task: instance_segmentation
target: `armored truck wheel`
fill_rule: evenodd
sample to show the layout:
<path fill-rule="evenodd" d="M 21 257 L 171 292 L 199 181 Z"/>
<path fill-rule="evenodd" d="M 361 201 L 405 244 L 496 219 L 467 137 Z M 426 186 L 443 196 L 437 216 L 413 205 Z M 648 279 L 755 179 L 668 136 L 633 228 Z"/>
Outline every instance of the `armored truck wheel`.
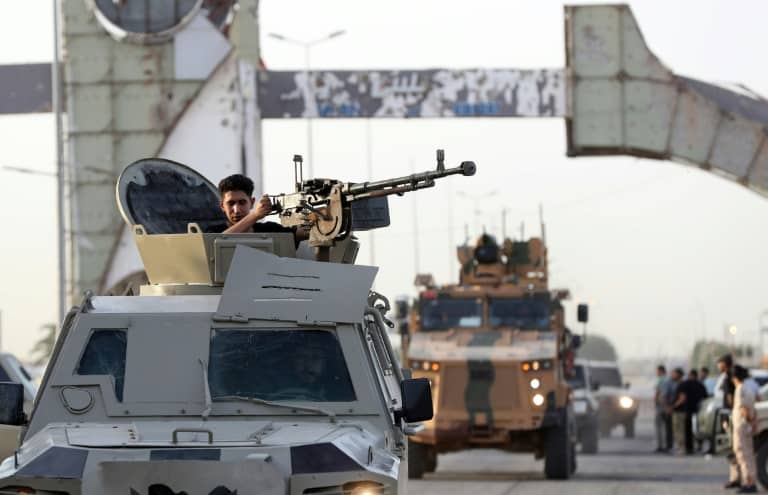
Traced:
<path fill-rule="evenodd" d="M 547 432 L 544 469 L 545 475 L 548 479 L 568 479 L 575 469 L 575 451 L 570 433 L 571 426 L 566 411 L 561 412 L 562 420 L 559 425 L 551 428 Z"/>
<path fill-rule="evenodd" d="M 599 444 L 599 426 L 595 423 L 590 423 L 584 427 L 581 437 L 581 452 L 587 454 L 595 454 L 598 452 Z"/>
<path fill-rule="evenodd" d="M 437 456 L 435 448 L 418 442 L 408 441 L 408 457 L 409 479 L 421 479 L 426 472 L 434 472 L 437 466 Z"/>
<path fill-rule="evenodd" d="M 768 489 L 768 441 L 763 440 L 756 452 L 756 460 L 757 476 L 760 483 L 764 488 Z"/>
<path fill-rule="evenodd" d="M 635 436 L 635 426 L 634 421 L 633 419 L 626 422 L 625 421 L 624 428 L 625 438 L 634 438 Z"/>

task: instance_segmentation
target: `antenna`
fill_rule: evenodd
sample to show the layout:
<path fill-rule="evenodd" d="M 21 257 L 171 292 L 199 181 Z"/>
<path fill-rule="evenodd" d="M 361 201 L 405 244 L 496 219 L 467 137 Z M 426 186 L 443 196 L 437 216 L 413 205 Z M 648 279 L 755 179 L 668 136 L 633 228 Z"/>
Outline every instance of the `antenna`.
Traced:
<path fill-rule="evenodd" d="M 543 204 L 541 202 L 539 205 L 539 214 L 541 233 L 542 240 L 546 246 L 546 228 L 544 220 L 543 208 Z"/>
<path fill-rule="evenodd" d="M 525 223 L 523 222 L 521 222 L 520 227 L 520 231 L 521 241 L 525 241 Z"/>
<path fill-rule="evenodd" d="M 295 192 L 299 192 L 302 191 L 303 177 L 303 159 L 302 155 L 296 154 L 293 156 L 294 168 Z"/>
<path fill-rule="evenodd" d="M 436 151 L 437 165 L 437 171 L 442 173 L 445 169 L 444 161 L 445 159 L 445 154 L 443 149 L 439 149 Z"/>

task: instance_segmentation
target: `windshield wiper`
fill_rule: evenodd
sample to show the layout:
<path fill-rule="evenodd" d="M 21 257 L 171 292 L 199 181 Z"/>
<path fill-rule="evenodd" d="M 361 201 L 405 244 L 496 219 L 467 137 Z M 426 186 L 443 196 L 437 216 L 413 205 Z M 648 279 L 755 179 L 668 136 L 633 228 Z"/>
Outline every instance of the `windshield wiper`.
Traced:
<path fill-rule="evenodd" d="M 299 405 L 281 402 L 277 402 L 254 397 L 250 397 L 234 395 L 229 395 L 225 396 L 217 396 L 216 401 L 222 400 L 224 401 L 229 400 L 247 402 L 274 407 L 283 408 L 308 412 L 319 413 L 329 417 L 331 422 L 335 422 L 336 414 L 332 411 L 317 407 Z"/>

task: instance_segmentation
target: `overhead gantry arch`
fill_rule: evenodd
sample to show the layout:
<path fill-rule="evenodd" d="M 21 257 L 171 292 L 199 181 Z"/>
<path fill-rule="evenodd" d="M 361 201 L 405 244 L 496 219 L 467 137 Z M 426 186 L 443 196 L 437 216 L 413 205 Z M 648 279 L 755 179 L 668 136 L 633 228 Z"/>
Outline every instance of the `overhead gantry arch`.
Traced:
<path fill-rule="evenodd" d="M 768 102 L 745 89 L 730 89 L 676 74 L 661 63 L 647 45 L 630 8 L 625 5 L 566 7 L 566 103 L 566 121 L 569 156 L 602 155 L 627 155 L 676 161 L 696 166 L 735 181 L 763 195 L 768 195 Z"/>

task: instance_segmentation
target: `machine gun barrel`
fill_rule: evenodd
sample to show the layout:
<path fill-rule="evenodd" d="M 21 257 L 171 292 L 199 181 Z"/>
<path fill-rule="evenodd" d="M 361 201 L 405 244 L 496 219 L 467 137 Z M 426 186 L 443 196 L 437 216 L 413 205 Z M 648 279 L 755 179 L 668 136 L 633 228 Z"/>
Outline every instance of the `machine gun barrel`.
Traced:
<path fill-rule="evenodd" d="M 446 169 L 439 166 L 437 170 L 414 174 L 397 178 L 359 183 L 349 185 L 344 192 L 347 201 L 352 201 L 403 193 L 435 186 L 433 180 L 451 175 L 458 175 L 471 176 L 475 174 L 476 166 L 474 162 L 466 161 L 461 163 L 458 167 Z"/>

